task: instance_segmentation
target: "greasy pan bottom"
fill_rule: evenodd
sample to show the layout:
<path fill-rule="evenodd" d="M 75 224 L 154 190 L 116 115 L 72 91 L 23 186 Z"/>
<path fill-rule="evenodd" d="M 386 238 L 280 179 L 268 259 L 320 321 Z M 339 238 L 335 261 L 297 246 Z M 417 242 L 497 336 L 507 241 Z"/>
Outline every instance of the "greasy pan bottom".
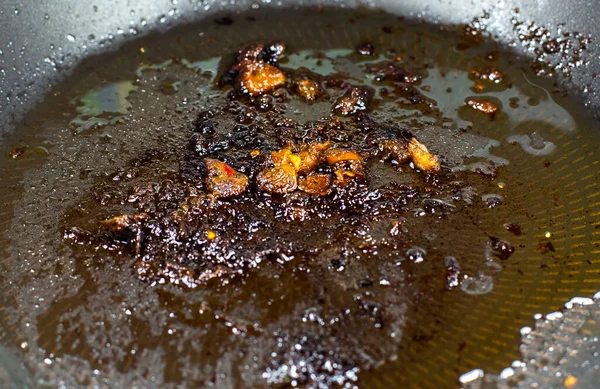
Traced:
<path fill-rule="evenodd" d="M 462 29 L 412 24 L 387 15 L 335 10 L 297 13 L 260 13 L 221 18 L 132 42 L 118 52 L 85 61 L 76 72 L 25 119 L 2 154 L 0 195 L 6 204 L 0 211 L 2 274 L 2 336 L 6 360 L 22 360 L 26 370 L 17 363 L 6 363 L 6 375 L 21 383 L 75 386 L 140 387 L 213 386 L 218 387 L 265 386 L 287 362 L 289 369 L 302 362 L 312 366 L 328 358 L 342 366 L 334 378 L 350 386 L 439 388 L 456 386 L 458 375 L 477 367 L 496 373 L 518 357 L 519 329 L 531 324 L 534 313 L 556 311 L 574 295 L 591 296 L 599 289 L 598 227 L 599 161 L 595 123 L 567 96 L 554 92 L 551 80 L 535 76 L 528 66 L 492 43 L 466 40 Z M 437 112 L 414 112 L 406 107 L 393 111 L 382 108 L 378 117 L 413 129 L 427 139 L 431 150 L 445 149 L 438 135 L 427 133 L 425 122 L 454 133 L 458 130 L 499 141 L 488 152 L 507 162 L 494 177 L 465 171 L 454 176 L 479 190 L 471 205 L 461 202 L 454 211 L 421 215 L 411 208 L 406 214 L 408 231 L 400 253 L 385 252 L 345 261 L 343 271 L 329 262 L 273 261 L 248 271 L 228 283 L 215 282 L 192 290 L 172 283 L 152 285 L 139 279 L 131 269 L 131 254 L 79 246 L 62 238 L 66 228 L 89 224 L 119 207 L 107 210 L 93 200 L 99 191 L 122 190 L 112 178 L 150 150 L 169 149 L 168 156 L 146 168 L 149 179 L 163 171 L 177 171 L 177 151 L 186 147 L 197 113 L 214 104 L 221 92 L 211 87 L 211 62 L 197 62 L 232 53 L 245 44 L 279 39 L 287 42 L 289 54 L 303 50 L 324 50 L 327 56 L 342 55 L 332 49 L 352 49 L 365 40 L 373 43 L 380 54 L 393 48 L 407 66 L 428 71 L 419 87 L 439 106 Z M 444 257 L 456 256 L 467 276 L 477 275 L 485 266 L 485 247 L 491 236 L 508 240 L 516 249 L 493 278 L 493 290 L 479 296 L 456 288 L 448 292 Z M 483 93 L 501 99 L 502 111 L 493 119 L 464 105 L 464 98 L 475 95 L 467 71 L 482 64 L 499 68 L 506 80 Z M 557 148 L 547 155 L 527 148 L 507 138 L 534 133 Z M 384 312 L 383 326 L 371 311 L 361 316 L 352 312 L 357 294 Z M 294 117 L 299 122 L 330 114 L 328 105 L 314 105 Z M 399 260 L 414 245 L 427 249 L 423 261 Z M 481 196 L 489 193 L 505 199 L 493 208 Z M 333 378 L 308 379 L 308 385 L 333 385 Z M 85 129 L 79 120 L 93 118 L 104 125 Z M 522 233 L 516 236 L 503 226 L 507 223 L 519 225 Z M 13 149 L 26 146 L 23 155 L 7 157 Z M 89 92 L 110 85 L 107 94 Z M 446 153 L 465 156 L 450 146 Z M 169 66 L 165 60 L 185 58 Z M 302 230 L 289 233 L 301 240 Z M 352 72 L 351 60 L 343 69 Z"/>

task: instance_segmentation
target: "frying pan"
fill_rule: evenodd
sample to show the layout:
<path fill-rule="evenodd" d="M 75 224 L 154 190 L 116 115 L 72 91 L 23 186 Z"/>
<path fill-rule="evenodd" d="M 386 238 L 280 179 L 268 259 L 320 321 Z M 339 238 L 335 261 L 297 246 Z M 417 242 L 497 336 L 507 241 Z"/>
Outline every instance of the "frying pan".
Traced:
<path fill-rule="evenodd" d="M 125 43 L 157 30 L 165 32 L 181 24 L 197 22 L 223 12 L 234 14 L 247 10 L 275 8 L 290 9 L 292 13 L 304 8 L 325 7 L 380 9 L 393 14 L 437 24 L 462 24 L 486 14 L 487 30 L 494 38 L 518 54 L 535 61 L 537 47 L 535 41 L 519 35 L 524 31 L 515 28 L 514 19 L 554 31 L 577 33 L 593 38 L 580 56 L 556 56 L 554 60 L 569 69 L 568 74 L 557 74 L 557 83 L 591 112 L 598 112 L 600 101 L 597 95 L 600 81 L 595 75 L 600 69 L 600 46 L 593 37 L 600 36 L 599 14 L 600 4 L 586 1 L 564 2 L 553 0 L 535 2 L 521 1 L 433 1 L 425 4 L 421 1 L 263 1 L 151 1 L 99 0 L 92 3 L 65 0 L 39 4 L 32 1 L 0 4 L 1 35 L 0 42 L 0 93 L 2 100 L 0 125 L 4 140 L 26 113 L 42 100 L 46 93 L 68 76 L 85 58 L 118 48 Z M 489 317 L 478 324 L 469 323 L 469 328 L 479 328 L 472 335 L 461 332 L 459 324 L 453 323 L 446 328 L 436 328 L 433 324 L 424 322 L 422 334 L 413 334 L 416 342 L 406 350 L 410 357 L 390 362 L 364 375 L 359 382 L 372 387 L 389 387 L 400 381 L 404 387 L 456 387 L 459 374 L 485 364 L 497 372 L 518 356 L 518 328 L 532 324 L 533 313 L 548 313 L 559 309 L 575 295 L 591 296 L 600 289 L 596 268 L 592 265 L 598 258 L 598 251 L 593 248 L 595 231 L 581 225 L 592 225 L 597 217 L 592 215 L 584 222 L 564 220 L 565 227 L 583 233 L 571 234 L 562 242 L 566 246 L 583 242 L 584 260 L 574 263 L 573 281 L 564 288 L 559 276 L 533 280 L 534 286 L 527 289 L 524 296 L 511 294 L 508 286 L 503 286 L 505 291 L 475 302 L 469 300 L 470 307 L 457 305 L 451 308 L 457 316 L 455 322 L 469 322 L 470 318 Z M 19 360 L 19 353 L 10 347 L 11 341 L 7 340 L 0 359 L 5 371 L 6 382 L 16 387 L 33 387 L 30 374 Z M 593 185 L 580 190 L 576 197 L 593 196 L 597 188 Z M 522 309 L 496 310 L 508 300 L 514 305 L 522 304 Z M 549 285 L 553 293 L 545 294 L 539 285 Z"/>

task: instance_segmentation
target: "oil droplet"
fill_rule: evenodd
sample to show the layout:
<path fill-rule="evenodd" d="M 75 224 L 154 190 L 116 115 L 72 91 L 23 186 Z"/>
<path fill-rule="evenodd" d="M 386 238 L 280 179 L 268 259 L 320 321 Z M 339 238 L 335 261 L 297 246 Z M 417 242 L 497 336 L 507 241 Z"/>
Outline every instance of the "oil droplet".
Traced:
<path fill-rule="evenodd" d="M 464 279 L 461 283 L 460 288 L 465 292 L 472 295 L 477 295 L 486 294 L 492 291 L 493 287 L 493 277 L 480 272 L 477 276 L 470 276 Z"/>
<path fill-rule="evenodd" d="M 428 252 L 423 248 L 416 246 L 414 246 L 406 251 L 406 254 L 408 258 L 412 261 L 416 263 L 419 263 L 423 261 L 425 256 Z"/>
<path fill-rule="evenodd" d="M 544 236 L 547 238 L 551 238 L 552 237 L 552 233 L 548 231 L 546 231 Z"/>
<path fill-rule="evenodd" d="M 75 42 L 76 39 L 74 35 L 70 34 L 67 35 L 67 40 L 71 42 Z"/>

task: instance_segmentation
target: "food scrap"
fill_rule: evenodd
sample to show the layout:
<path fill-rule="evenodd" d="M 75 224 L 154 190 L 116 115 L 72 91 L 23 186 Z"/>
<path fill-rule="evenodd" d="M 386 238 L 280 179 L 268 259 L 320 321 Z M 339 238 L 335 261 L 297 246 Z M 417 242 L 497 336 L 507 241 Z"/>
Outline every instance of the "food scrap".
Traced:
<path fill-rule="evenodd" d="M 409 161 L 411 157 L 411 153 L 409 151 L 407 142 L 394 139 L 387 139 L 379 144 L 379 148 L 382 153 L 382 161 L 391 160 L 395 163 L 402 164 Z"/>
<path fill-rule="evenodd" d="M 480 97 L 467 98 L 466 103 L 467 105 L 476 110 L 484 113 L 492 117 L 499 111 L 498 105 L 488 98 Z"/>
<path fill-rule="evenodd" d="M 336 178 L 335 183 L 340 184 L 344 183 L 344 177 L 364 176 L 364 160 L 359 154 L 351 150 L 330 148 L 330 142 L 320 143 L 315 142 L 310 144 L 302 144 L 296 154 L 292 150 L 292 146 L 288 146 L 278 151 L 272 152 L 271 159 L 274 166 L 261 171 L 257 176 L 257 188 L 272 194 L 283 194 L 290 193 L 297 189 L 300 183 L 300 189 L 308 193 L 320 196 L 330 193 L 331 176 L 327 174 L 311 174 L 320 164 L 325 164 L 331 167 Z"/>
<path fill-rule="evenodd" d="M 416 168 L 428 172 L 435 173 L 439 173 L 441 169 L 438 159 L 438 157 L 434 155 L 429 152 L 425 145 L 421 144 L 416 138 L 412 138 L 408 145 L 408 151 Z"/>
<path fill-rule="evenodd" d="M 366 110 L 374 95 L 374 91 L 372 88 L 363 86 L 354 86 L 347 89 L 345 93 L 334 103 L 334 110 L 344 116 L 356 114 L 357 112 Z"/>
<path fill-rule="evenodd" d="M 14 159 L 20 156 L 25 153 L 26 149 L 26 147 L 19 147 L 14 149 L 9 153 L 9 157 Z"/>
<path fill-rule="evenodd" d="M 286 80 L 285 74 L 277 67 L 279 58 L 283 55 L 285 47 L 281 42 L 276 42 L 268 45 L 257 44 L 246 47 L 240 50 L 238 54 L 237 61 L 222 79 L 220 84 L 224 84 L 233 80 L 236 89 L 239 93 L 254 96 L 258 96 L 271 91 L 285 84 Z"/>
<path fill-rule="evenodd" d="M 359 54 L 367 56 L 376 56 L 375 47 L 372 43 L 366 42 L 359 45 L 356 50 Z"/>
<path fill-rule="evenodd" d="M 321 174 L 315 173 L 298 179 L 298 188 L 303 191 L 309 194 L 319 196 L 324 196 L 328 195 L 331 191 L 332 178 L 330 174 Z"/>
<path fill-rule="evenodd" d="M 279 62 L 286 48 L 280 43 L 247 45 L 237 53 L 233 65 L 220 76 L 218 84 L 224 93 L 215 98 L 215 104 L 199 113 L 191 128 L 188 147 L 170 158 L 179 163 L 179 170 L 158 181 L 136 179 L 126 194 L 127 205 L 137 210 L 104 220 L 99 231 L 80 234 L 82 241 L 95 241 L 117 250 L 126 245 L 136 256 L 135 270 L 141 279 L 152 282 L 165 278 L 175 284 L 196 287 L 216 278 L 234 277 L 277 253 L 287 258 L 293 256 L 296 237 L 286 241 L 289 231 L 279 221 L 305 223 L 299 230 L 319 237 L 321 227 L 309 222 L 317 219 L 339 239 L 363 253 L 376 251 L 389 244 L 391 249 L 410 229 L 409 223 L 395 224 L 385 239 L 370 238 L 361 231 L 370 231 L 372 220 L 360 216 L 373 212 L 386 227 L 391 218 L 404 220 L 398 212 L 410 212 L 415 205 L 427 212 L 436 207 L 437 215 L 451 211 L 441 199 L 433 198 L 445 190 L 444 177 L 435 176 L 416 182 L 418 176 L 402 169 L 391 169 L 383 164 L 410 165 L 418 172 L 433 176 L 442 173 L 440 159 L 419 140 L 420 126 L 394 127 L 369 110 L 376 90 L 364 84 L 354 85 L 339 73 L 322 75 L 303 67 L 280 69 Z M 379 64 L 363 63 L 364 72 L 375 73 L 374 82 L 385 82 L 394 86 L 383 99 L 396 100 L 425 110 L 430 104 L 413 83 L 419 82 L 420 75 L 406 71 L 397 62 L 384 62 Z M 462 273 L 457 264 L 447 265 L 448 288 L 457 287 Z M 320 116 L 303 121 L 294 115 L 304 107 Z M 356 48 L 361 55 L 374 55 L 374 46 L 366 44 Z M 498 255 L 509 255 L 510 247 L 497 243 Z M 125 179 L 117 185 L 127 185 Z"/>
<path fill-rule="evenodd" d="M 257 96 L 263 94 L 283 85 L 286 80 L 286 78 L 282 71 L 272 65 L 262 62 L 258 62 L 256 63 L 250 63 L 244 67 L 237 79 L 237 85 L 239 90 L 252 96 Z"/>
<path fill-rule="evenodd" d="M 470 77 L 474 79 L 484 81 L 488 81 L 492 83 L 500 83 L 504 78 L 502 74 L 497 69 L 491 68 L 486 68 L 484 69 L 471 69 L 469 73 Z"/>
<path fill-rule="evenodd" d="M 225 163 L 214 159 L 207 158 L 204 161 L 208 171 L 206 181 L 208 189 L 212 195 L 218 198 L 226 198 L 238 196 L 244 192 L 248 186 L 249 181 L 247 176 L 236 171 Z"/>
<path fill-rule="evenodd" d="M 102 226 L 112 233 L 121 234 L 132 228 L 148 218 L 148 215 L 141 213 L 143 214 L 137 214 L 133 216 L 127 215 L 121 215 L 113 217 L 101 222 Z"/>

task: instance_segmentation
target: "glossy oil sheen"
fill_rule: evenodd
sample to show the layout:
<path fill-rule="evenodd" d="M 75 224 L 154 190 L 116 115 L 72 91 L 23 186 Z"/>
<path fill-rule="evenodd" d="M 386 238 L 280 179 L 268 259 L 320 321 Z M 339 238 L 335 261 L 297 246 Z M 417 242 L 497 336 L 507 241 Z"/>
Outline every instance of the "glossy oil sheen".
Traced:
<path fill-rule="evenodd" d="M 565 96 L 554 92 L 551 80 L 536 77 L 524 64 L 493 44 L 466 45 L 461 31 L 408 23 L 388 15 L 349 12 L 253 15 L 256 20 L 248 20 L 243 15 L 185 28 L 133 42 L 118 52 L 88 60 L 40 106 L 28 115 L 2 152 L 5 157 L 16 147 L 28 147 L 20 157 L 3 159 L 0 194 L 7 205 L 2 209 L 3 319 L 3 341 L 7 355 L 17 355 L 30 372 L 7 362 L 5 369 L 16 380 L 87 386 L 97 382 L 115 386 L 149 385 L 174 386 L 179 383 L 219 387 L 264 386 L 304 364 L 320 367 L 320 373 L 359 387 L 452 387 L 462 373 L 477 366 L 493 372 L 517 357 L 519 330 L 535 313 L 556 310 L 574 295 L 592 295 L 598 288 L 597 272 L 598 154 L 596 124 Z M 177 150 L 186 148 L 192 123 L 198 112 L 210 107 L 223 93 L 212 86 L 218 56 L 228 55 L 247 43 L 284 39 L 289 55 L 282 67 L 306 66 L 323 75 L 332 70 L 359 77 L 358 64 L 365 62 L 351 53 L 357 44 L 370 40 L 384 57 L 392 47 L 404 65 L 427 72 L 418 88 L 437 105 L 433 112 L 380 99 L 371 106 L 376 118 L 413 129 L 432 151 L 460 160 L 471 146 L 474 156 L 454 165 L 453 178 L 461 180 L 460 188 L 476 187 L 473 203 L 457 202 L 446 212 L 437 213 L 420 203 L 398 216 L 408 219 L 398 251 L 367 249 L 361 257 L 321 262 L 273 258 L 227 282 L 190 289 L 167 282 L 154 285 L 135 276 L 130 252 L 78 246 L 63 238 L 65 230 L 76 225 L 91 228 L 101 216 L 128 212 L 128 206 L 109 201 L 125 195 L 114 177 L 125 177 L 133 162 L 149 150 Z M 507 82 L 489 86 L 483 95 L 499 99 L 503 107 L 493 120 L 465 105 L 465 99 L 476 95 L 467 71 L 480 65 L 498 67 Z M 287 107 L 296 120 L 313 120 L 329 113 L 330 104 L 305 105 L 293 99 Z M 508 260 L 490 259 L 502 268 L 489 266 L 489 235 L 509 240 L 517 250 Z M 146 180 L 179 170 L 177 160 L 170 157 L 137 167 Z M 456 257 L 469 281 L 451 291 L 447 291 L 447 256 Z M 384 183 L 399 172 L 394 167 L 377 163 L 372 166 L 372 182 Z M 389 238 L 388 221 L 374 218 L 370 233 L 377 239 Z M 495 177 L 473 173 L 492 162 L 502 166 Z M 452 135 L 461 130 L 479 140 L 460 144 Z M 517 237 L 502 227 L 506 223 L 518 224 L 524 233 Z M 422 178 L 408 170 L 400 178 L 416 183 Z M 290 229 L 291 236 L 302 237 L 301 225 Z M 327 358 L 341 366 L 327 372 Z M 106 195 L 109 208 L 93 201 Z M 501 198 L 498 205 L 489 209 L 490 200 Z M 543 154 L 547 142 L 556 148 Z"/>

